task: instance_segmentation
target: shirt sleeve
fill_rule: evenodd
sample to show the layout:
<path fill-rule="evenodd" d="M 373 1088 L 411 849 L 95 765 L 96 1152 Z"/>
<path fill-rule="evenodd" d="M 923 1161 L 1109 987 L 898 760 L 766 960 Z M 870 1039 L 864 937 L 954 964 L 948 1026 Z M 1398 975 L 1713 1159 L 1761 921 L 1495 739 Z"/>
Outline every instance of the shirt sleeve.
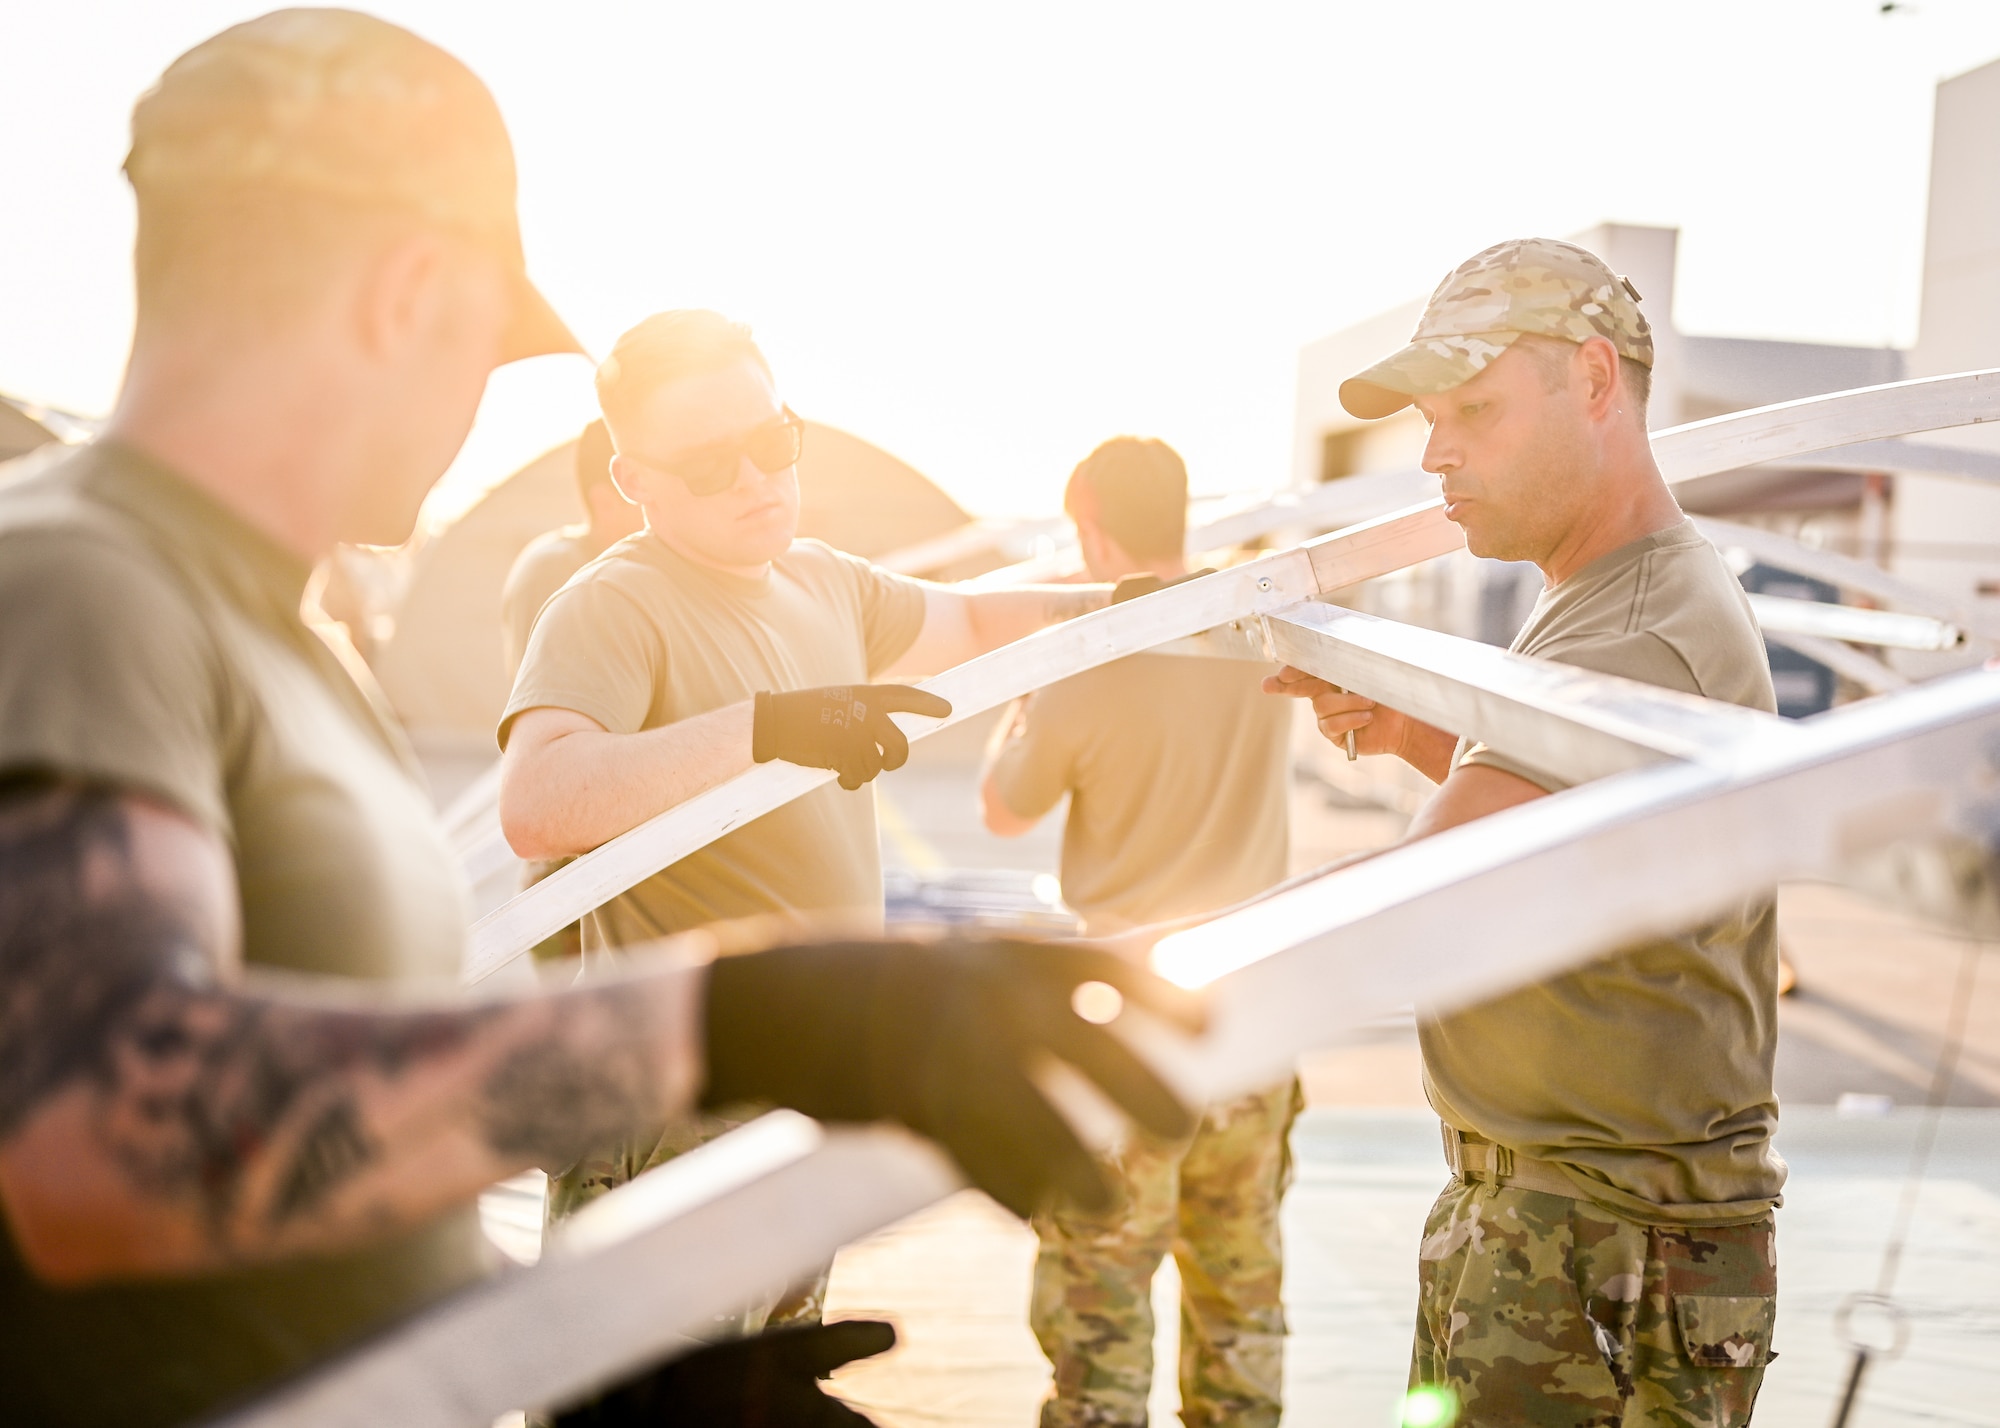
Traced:
<path fill-rule="evenodd" d="M 1039 818 L 1054 808 L 1073 785 L 1078 753 L 1073 734 L 1084 722 L 1063 716 L 1064 686 L 1056 685 L 1028 697 L 1015 733 L 1006 741 L 990 768 L 993 785 L 1008 808 L 1019 818 Z"/>
<path fill-rule="evenodd" d="M 504 751 L 514 718 L 532 707 L 558 707 L 582 714 L 614 733 L 633 733 L 643 729 L 657 690 L 664 682 L 667 653 L 657 629 L 631 597 L 607 580 L 589 579 L 565 586 L 543 606 L 532 632 L 497 732 L 498 743 Z"/>
<path fill-rule="evenodd" d="M 514 562 L 505 580 L 501 597 L 504 653 L 510 672 L 517 672 L 524 657 L 533 623 L 542 603 L 531 587 L 534 583 L 532 569 L 534 549 L 531 545 Z"/>
<path fill-rule="evenodd" d="M 863 631 L 870 678 L 887 669 L 915 643 L 925 620 L 926 597 L 924 583 L 895 573 L 860 558 L 828 548 L 853 585 Z"/>
<path fill-rule="evenodd" d="M 1649 631 L 1590 634 L 1552 644 L 1535 652 L 1535 657 L 1699 696 L 1701 691 L 1690 667 L 1671 644 Z M 1571 785 L 1477 742 L 1463 744 L 1453 767 L 1476 766 L 1494 768 L 1522 778 L 1551 793 Z"/>
<path fill-rule="evenodd" d="M 219 656 L 184 587 L 142 555 L 94 532 L 35 530 L 0 539 L 0 775 L 45 774 L 119 787 L 162 799 L 226 839 L 231 831 L 225 784 L 225 724 Z"/>

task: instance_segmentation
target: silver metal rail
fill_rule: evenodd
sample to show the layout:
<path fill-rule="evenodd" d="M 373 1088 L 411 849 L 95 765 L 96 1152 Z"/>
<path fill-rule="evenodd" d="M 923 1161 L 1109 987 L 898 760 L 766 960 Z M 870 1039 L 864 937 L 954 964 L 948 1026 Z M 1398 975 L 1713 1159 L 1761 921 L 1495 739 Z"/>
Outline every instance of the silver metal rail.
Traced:
<path fill-rule="evenodd" d="M 1278 1076 L 1301 1054 L 1405 1005 L 1448 1010 L 1530 983 L 1636 939 L 1670 934 L 1786 879 L 1856 877 L 1987 936 L 2000 931 L 2000 671 L 1973 671 L 1791 725 L 1309 603 L 1314 596 L 1456 547 L 1457 531 L 1429 504 L 1048 631 L 931 682 L 966 714 L 1084 667 L 1231 624 L 1340 681 L 1565 773 L 1610 775 L 1296 886 L 1160 941 L 1153 963 L 1176 982 L 1211 988 L 1211 1030 L 1194 1041 L 1128 1011 L 1119 1026 L 1164 1074 L 1198 1100 L 1224 1098 Z M 234 1428 L 314 1428 L 394 1422 L 407 1428 L 481 1427 L 510 1407 L 563 1402 L 679 1348 L 716 1313 L 822 1262 L 835 1247 L 928 1203 L 959 1183 L 937 1152 L 893 1130 L 825 1131 L 780 1114 L 618 1189 L 569 1224 L 541 1263 L 444 1302 L 223 1420 Z M 2000 415 L 1994 372 L 1792 403 L 1663 435 L 1655 447 L 1679 475 Z M 489 966 L 696 845 L 822 780 L 807 770 L 766 765 L 583 859 L 485 923 Z"/>
<path fill-rule="evenodd" d="M 1726 765 L 1748 744 L 1785 736 L 1785 724 L 1775 716 L 1661 689 L 1638 682 L 1517 655 L 1484 644 L 1323 604 L 1310 604 L 1262 617 L 1271 654 L 1279 660 L 1450 731 L 1465 733 L 1566 783 L 1581 783 L 1669 759 Z"/>
<path fill-rule="evenodd" d="M 1857 559 L 1806 546 L 1776 533 L 1715 518 L 1695 516 L 1696 527 L 1718 548 L 1738 548 L 1754 559 L 1953 624 L 1988 641 L 2000 644 L 2000 612 L 1975 601 L 1957 599 L 1899 578 Z"/>
<path fill-rule="evenodd" d="M 763 1287 L 789 1284 L 806 1267 L 822 1265 L 843 1245 L 941 1199 L 963 1184 L 952 1164 L 929 1143 L 890 1127 L 826 1129 L 792 1112 L 777 1112 L 691 1153 L 595 1202 L 564 1225 L 535 1267 L 513 1270 L 416 1315 L 240 1409 L 214 1420 L 214 1428 L 479 1428 L 521 1405 L 561 1405 L 638 1368 L 696 1345 L 694 1336 Z"/>
<path fill-rule="evenodd" d="M 1875 885 L 1917 889 L 1986 935 L 2000 930 L 1993 880 L 1996 849 L 1966 833 L 1991 817 L 1965 792 L 2000 779 L 2000 672 L 1975 671 L 1741 740 L 1728 760 L 1659 763 L 1565 792 L 1385 853 L 1162 940 L 1154 965 L 1182 985 L 1210 987 L 1212 1026 L 1198 1041 L 1127 1015 L 1131 1040 L 1192 1099 L 1222 1099 L 1281 1075 L 1299 1055 L 1409 1004 L 1437 1011 L 1478 1001 L 1586 962 L 1609 947 L 1673 932 L 1783 881 L 1873 871 Z M 914 1211 L 959 1183 L 937 1154 L 891 1131 L 816 1132 L 783 1115 L 768 1119 L 607 1195 L 557 1239 L 545 1261 L 445 1302 L 224 1421 L 231 1428 L 480 1428 L 509 1407 L 563 1402 L 671 1352 L 729 1305 L 820 1264 L 835 1247 Z M 1621 680 L 1605 683 L 1585 696 L 1622 698 Z"/>
<path fill-rule="evenodd" d="M 1462 547 L 1462 537 L 1433 500 L 1224 572 L 1046 630 L 924 683 L 952 702 L 956 713 L 950 721 L 916 721 L 909 734 L 915 739 L 1068 675 L 1241 618 L 1323 595 Z M 480 981 L 562 927 L 712 840 L 831 779 L 824 772 L 771 763 L 752 770 L 621 835 L 498 908 L 476 924 L 464 977 Z M 1675 481 L 1850 443 L 2000 419 L 2000 369 L 1867 388 L 1770 406 L 1674 428 L 1653 438 L 1654 452 L 1664 474 Z"/>
<path fill-rule="evenodd" d="M 1428 505 L 1344 530 L 1301 547 L 1049 628 L 927 681 L 921 686 L 951 701 L 955 713 L 946 721 L 912 720 L 911 738 L 920 738 L 1059 679 L 1256 612 L 1287 606 L 1457 548 L 1462 537 L 1435 506 Z M 831 780 L 831 773 L 773 762 L 758 767 L 669 810 L 553 874 L 475 924 L 466 980 L 481 980 L 548 935 L 719 836 Z"/>
<path fill-rule="evenodd" d="M 1827 452 L 1808 464 L 1815 468 L 1871 472 L 1904 472 L 1953 477 L 1975 482 L 2000 484 L 2000 454 L 1983 449 L 1899 440 L 1866 441 Z"/>
<path fill-rule="evenodd" d="M 1753 615 L 1766 633 L 1807 635 L 1829 640 L 1932 652 L 1955 648 L 1965 642 L 1959 627 L 1926 616 L 1884 611 L 1753 593 L 1748 596 Z"/>

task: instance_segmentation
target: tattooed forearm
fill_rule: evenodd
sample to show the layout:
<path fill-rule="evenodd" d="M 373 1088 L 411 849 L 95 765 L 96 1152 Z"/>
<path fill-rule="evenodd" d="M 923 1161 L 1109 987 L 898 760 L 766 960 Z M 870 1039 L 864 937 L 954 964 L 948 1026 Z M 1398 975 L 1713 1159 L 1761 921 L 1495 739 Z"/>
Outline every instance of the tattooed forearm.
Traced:
<path fill-rule="evenodd" d="M 625 1023 L 625 1035 L 606 1038 L 606 1044 L 595 1050 L 548 1040 L 521 1046 L 506 1057 L 486 1082 L 483 1127 L 488 1142 L 499 1155 L 524 1157 L 549 1170 L 559 1170 L 659 1114 L 654 1071 L 639 1050 L 644 1041 L 631 1008 L 614 1005 L 607 1009 L 611 1020 Z"/>
<path fill-rule="evenodd" d="M 273 1199 L 270 1218 L 275 1223 L 282 1223 L 315 1208 L 329 1192 L 378 1155 L 379 1149 L 367 1136 L 353 1101 L 344 1097 L 332 1103 L 303 1136 Z"/>
<path fill-rule="evenodd" d="M 186 1226 L 200 1253 L 219 1263 L 335 1242 L 413 1221 L 527 1163 L 558 1166 L 635 1128 L 659 1124 L 677 1108 L 659 1006 L 640 985 L 433 1011 L 383 1010 L 260 997 L 232 989 L 219 974 L 213 928 L 149 877 L 147 812 L 118 797 L 70 787 L 0 798 L 0 1180 L 12 1221 L 44 1201 L 61 1209 L 65 1172 L 82 1184 L 96 1164 L 117 1180 L 136 1223 Z M 33 1133 L 38 1150 L 9 1155 Z"/>

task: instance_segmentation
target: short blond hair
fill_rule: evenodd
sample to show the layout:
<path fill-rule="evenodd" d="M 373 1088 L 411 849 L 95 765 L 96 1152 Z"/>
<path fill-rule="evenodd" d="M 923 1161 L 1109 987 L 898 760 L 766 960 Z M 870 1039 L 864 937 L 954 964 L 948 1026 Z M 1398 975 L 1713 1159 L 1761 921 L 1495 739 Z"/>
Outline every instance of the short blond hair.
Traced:
<path fill-rule="evenodd" d="M 660 388 L 679 379 L 724 370 L 744 360 L 754 360 L 767 376 L 772 375 L 769 363 L 754 340 L 750 328 L 711 310 L 689 309 L 655 313 L 624 333 L 596 372 L 595 383 L 598 402 L 617 448 L 626 449 L 624 433 L 635 433 L 645 404 Z"/>

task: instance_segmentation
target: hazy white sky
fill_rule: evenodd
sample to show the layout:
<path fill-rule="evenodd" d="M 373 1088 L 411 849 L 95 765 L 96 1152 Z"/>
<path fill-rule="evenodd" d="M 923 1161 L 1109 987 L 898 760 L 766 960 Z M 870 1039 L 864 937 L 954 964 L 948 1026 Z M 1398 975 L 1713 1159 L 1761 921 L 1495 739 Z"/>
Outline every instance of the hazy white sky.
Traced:
<path fill-rule="evenodd" d="M 1604 218 L 1682 227 L 1677 320 L 1689 331 L 1881 344 L 1914 340 L 1934 81 L 2000 56 L 2000 2 L 1929 0 L 1883 15 L 1879 0 L 1551 0 L 1202 5 L 847 3 L 388 0 L 371 8 L 456 51 L 494 88 L 517 143 L 530 270 L 594 351 L 650 310 L 711 305 L 753 323 L 793 407 L 897 451 L 981 513 L 1052 512 L 1067 469 L 1105 435 L 1159 434 L 1183 450 L 1199 490 L 1278 484 L 1287 473 L 1296 350 L 1306 341 L 1424 291 L 1465 254 L 1508 235 L 1572 232 Z M 131 199 L 118 174 L 131 101 L 177 52 L 261 6 L 236 0 L 5 0 L 0 9 L 0 147 L 10 167 L 0 219 L 0 390 L 96 413 L 112 402 L 130 322 Z M 570 433 L 592 413 L 586 364 L 552 357 L 501 372 L 446 492 L 445 506 Z"/>

